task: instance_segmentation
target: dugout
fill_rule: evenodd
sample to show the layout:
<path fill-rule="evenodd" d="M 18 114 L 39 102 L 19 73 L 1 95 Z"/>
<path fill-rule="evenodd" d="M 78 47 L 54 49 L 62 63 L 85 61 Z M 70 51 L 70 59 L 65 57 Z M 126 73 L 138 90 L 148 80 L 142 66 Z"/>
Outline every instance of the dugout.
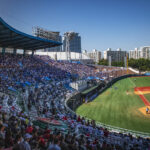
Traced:
<path fill-rule="evenodd" d="M 105 87 L 105 82 L 102 82 L 97 85 L 85 90 L 81 92 L 81 97 L 83 101 L 91 101 L 96 98 L 99 94 L 101 90 L 101 89 Z"/>

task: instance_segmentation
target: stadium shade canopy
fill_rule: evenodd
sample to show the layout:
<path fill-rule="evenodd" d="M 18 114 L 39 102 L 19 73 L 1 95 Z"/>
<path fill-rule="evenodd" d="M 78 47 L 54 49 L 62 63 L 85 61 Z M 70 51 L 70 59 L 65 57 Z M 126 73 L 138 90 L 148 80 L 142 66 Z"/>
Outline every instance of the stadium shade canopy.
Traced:
<path fill-rule="evenodd" d="M 9 25 L 0 17 L 0 47 L 9 48 L 19 49 L 30 50 L 35 50 L 47 48 L 54 47 L 62 45 L 62 43 L 55 41 L 41 38 L 30 35 L 27 34 L 19 31 L 15 29 Z"/>

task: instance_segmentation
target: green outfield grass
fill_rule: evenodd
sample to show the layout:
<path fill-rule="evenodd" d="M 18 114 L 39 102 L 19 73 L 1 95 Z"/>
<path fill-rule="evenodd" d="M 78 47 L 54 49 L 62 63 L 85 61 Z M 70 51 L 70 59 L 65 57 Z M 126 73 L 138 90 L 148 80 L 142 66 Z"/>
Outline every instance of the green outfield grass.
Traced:
<path fill-rule="evenodd" d="M 142 114 L 138 109 L 145 106 L 143 102 L 140 98 L 139 96 L 134 94 L 134 87 L 139 87 L 150 86 L 150 77 L 136 77 L 132 78 L 127 78 L 119 81 L 115 83 L 112 87 L 113 88 L 108 88 L 106 91 L 101 94 L 93 101 L 86 104 L 83 104 L 76 109 L 76 113 L 79 115 L 85 116 L 88 118 L 93 119 L 99 122 L 114 126 L 143 132 L 149 132 L 150 134 L 150 117 L 147 117 Z M 150 98 L 150 94 L 146 94 L 149 98 Z M 128 93 L 127 95 L 127 91 L 128 89 Z M 117 89 L 114 88 L 117 87 Z"/>
<path fill-rule="evenodd" d="M 149 102 L 150 102 L 150 94 L 146 94 L 144 95 Z"/>

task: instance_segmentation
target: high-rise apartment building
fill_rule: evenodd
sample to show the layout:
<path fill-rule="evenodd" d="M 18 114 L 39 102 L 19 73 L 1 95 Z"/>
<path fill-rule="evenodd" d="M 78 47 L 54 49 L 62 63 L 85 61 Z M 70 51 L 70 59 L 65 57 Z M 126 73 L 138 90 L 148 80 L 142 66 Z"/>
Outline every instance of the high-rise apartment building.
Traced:
<path fill-rule="evenodd" d="M 146 46 L 142 47 L 140 49 L 136 48 L 134 49 L 136 50 L 130 50 L 129 53 L 129 59 L 133 58 L 134 59 L 144 58 L 145 59 L 150 59 L 150 46 Z"/>
<path fill-rule="evenodd" d="M 86 55 L 90 58 L 95 62 L 98 63 L 101 59 L 101 52 L 95 49 L 93 49 L 92 52 L 87 52 L 85 49 L 83 52 L 84 55 Z"/>
<path fill-rule="evenodd" d="M 74 52 L 81 53 L 81 36 L 79 36 L 79 33 L 71 32 L 66 32 L 65 34 L 64 32 L 63 41 L 63 51 L 67 51 L 67 49 L 68 47 L 70 52 Z"/>
<path fill-rule="evenodd" d="M 126 51 L 122 51 L 121 48 L 119 48 L 115 51 L 112 51 L 111 48 L 109 48 L 105 51 L 104 52 L 104 59 L 107 59 L 108 61 L 110 55 L 111 57 L 111 61 L 114 62 L 119 62 L 124 61 L 124 57 L 127 56 L 127 52 Z"/>
<path fill-rule="evenodd" d="M 141 57 L 146 59 L 150 59 L 150 46 L 143 46 L 145 47 L 141 47 Z"/>
<path fill-rule="evenodd" d="M 136 50 L 130 50 L 129 53 L 129 59 L 134 58 L 132 59 L 137 59 L 141 58 L 141 50 L 140 50 L 137 48 L 134 49 Z"/>

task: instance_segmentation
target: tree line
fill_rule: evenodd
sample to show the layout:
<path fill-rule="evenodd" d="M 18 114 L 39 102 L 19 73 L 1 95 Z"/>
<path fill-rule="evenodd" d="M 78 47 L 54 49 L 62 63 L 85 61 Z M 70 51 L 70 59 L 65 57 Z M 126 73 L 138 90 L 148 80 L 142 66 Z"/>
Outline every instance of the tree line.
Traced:
<path fill-rule="evenodd" d="M 128 66 L 139 70 L 140 71 L 150 71 L 150 60 L 148 59 L 141 58 L 139 59 L 132 59 L 128 60 Z M 112 62 L 112 64 L 110 65 L 120 67 L 124 67 L 124 62 Z M 101 65 L 109 66 L 108 65 L 108 60 L 103 59 L 101 60 L 100 60 L 98 64 Z"/>

